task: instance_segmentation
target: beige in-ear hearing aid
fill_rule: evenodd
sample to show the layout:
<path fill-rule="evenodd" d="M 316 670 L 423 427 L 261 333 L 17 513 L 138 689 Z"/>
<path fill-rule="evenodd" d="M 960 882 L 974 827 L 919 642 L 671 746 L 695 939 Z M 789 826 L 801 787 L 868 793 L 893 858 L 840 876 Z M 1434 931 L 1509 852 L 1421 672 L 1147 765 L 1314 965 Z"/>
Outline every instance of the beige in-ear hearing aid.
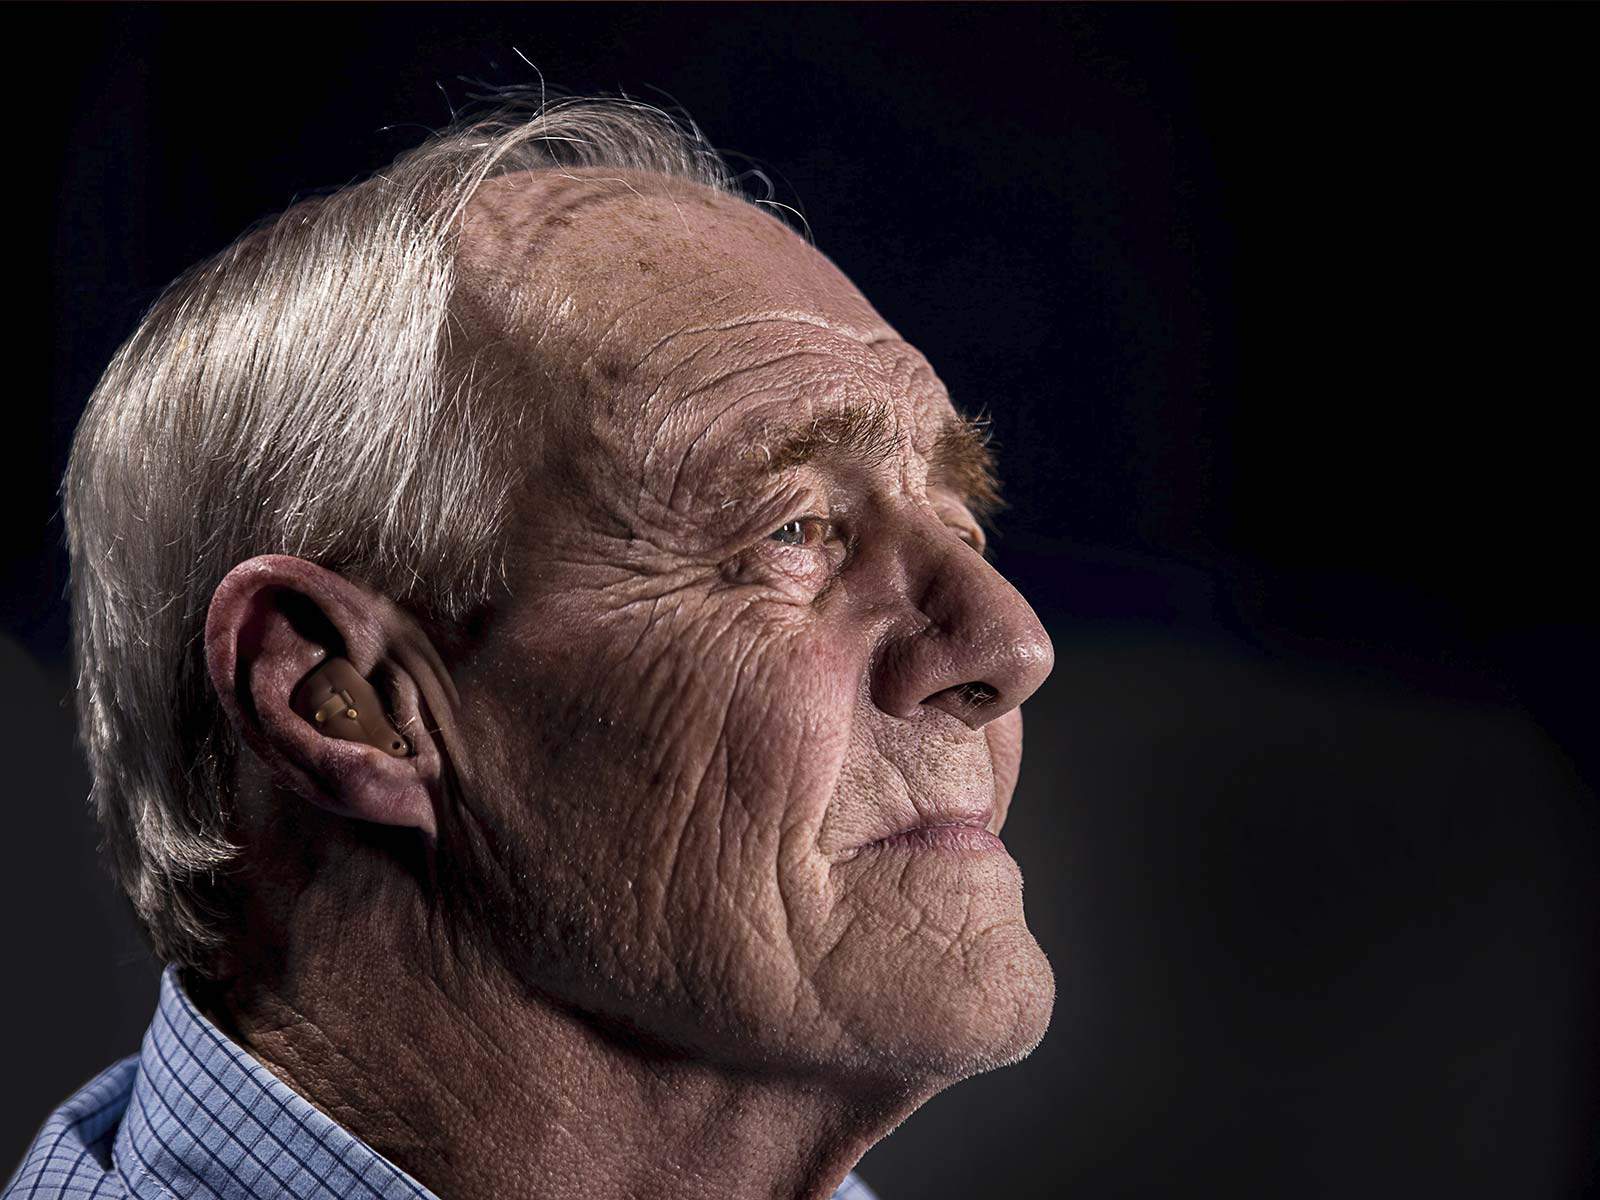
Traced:
<path fill-rule="evenodd" d="M 343 739 L 363 741 L 395 757 L 408 757 L 410 750 L 407 740 L 387 720 L 376 692 L 347 659 L 333 655 L 304 678 L 291 697 L 291 708 L 312 720 L 327 734 Z"/>

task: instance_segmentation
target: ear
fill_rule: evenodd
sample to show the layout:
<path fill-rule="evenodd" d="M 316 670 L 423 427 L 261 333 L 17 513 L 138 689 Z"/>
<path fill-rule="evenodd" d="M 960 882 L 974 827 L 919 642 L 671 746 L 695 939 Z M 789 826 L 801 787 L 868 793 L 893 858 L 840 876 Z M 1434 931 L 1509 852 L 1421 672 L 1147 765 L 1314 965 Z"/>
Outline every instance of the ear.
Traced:
<path fill-rule="evenodd" d="M 414 619 L 392 601 L 307 560 L 285 555 L 264 555 L 237 564 L 219 584 L 210 603 L 205 632 L 205 661 L 220 703 L 247 746 L 267 768 L 276 786 L 341 816 L 388 825 L 414 827 L 435 838 L 444 752 L 443 729 L 454 728 L 453 714 L 459 698 L 432 642 Z M 404 735 L 415 753 L 400 758 L 359 740 L 334 736 L 292 706 L 291 698 L 307 675 L 332 656 L 343 656 L 372 687 L 386 708 L 380 717 Z"/>

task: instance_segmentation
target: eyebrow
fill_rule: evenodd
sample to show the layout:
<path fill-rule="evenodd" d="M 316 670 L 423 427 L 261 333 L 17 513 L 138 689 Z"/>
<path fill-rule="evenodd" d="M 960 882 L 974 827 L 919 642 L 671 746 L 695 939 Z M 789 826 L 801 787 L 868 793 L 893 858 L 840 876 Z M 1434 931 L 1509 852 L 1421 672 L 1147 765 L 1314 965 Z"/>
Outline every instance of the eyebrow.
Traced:
<path fill-rule="evenodd" d="M 743 457 L 754 465 L 757 476 L 767 476 L 810 463 L 823 455 L 843 457 L 873 467 L 892 459 L 900 442 L 889 410 L 880 404 L 856 403 L 793 426 L 766 426 L 756 431 Z M 968 417 L 958 414 L 940 429 L 930 455 L 930 476 L 958 493 L 979 520 L 987 523 L 1003 506 L 987 416 Z"/>
<path fill-rule="evenodd" d="M 983 524 L 988 525 L 1005 504 L 1001 496 L 997 464 L 993 451 L 989 417 L 982 413 L 972 418 L 958 413 L 953 421 L 948 422 L 940 429 L 931 456 L 931 474 L 940 478 L 963 498 L 967 506 Z"/>

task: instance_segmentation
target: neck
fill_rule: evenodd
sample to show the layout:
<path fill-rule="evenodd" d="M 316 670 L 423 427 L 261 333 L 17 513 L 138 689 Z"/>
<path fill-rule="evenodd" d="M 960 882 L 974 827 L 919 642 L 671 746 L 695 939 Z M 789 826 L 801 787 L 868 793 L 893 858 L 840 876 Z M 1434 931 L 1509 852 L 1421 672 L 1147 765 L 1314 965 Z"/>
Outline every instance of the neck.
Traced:
<path fill-rule="evenodd" d="M 196 988 L 196 1001 L 216 1023 L 290 1087 L 435 1193 L 456 1200 L 494 1200 L 677 1196 L 826 1200 L 865 1151 L 916 1107 L 916 1097 L 875 1092 L 869 1097 L 839 1081 L 723 1068 L 659 1053 L 511 980 L 460 948 L 431 921 L 397 922 L 380 936 L 327 936 L 357 927 L 357 906 L 328 900 L 314 885 L 297 896 L 291 927 L 246 929 L 243 944 L 258 948 L 248 961 L 236 960 L 224 984 Z M 409 899 L 398 894 L 359 904 L 363 916 Z"/>

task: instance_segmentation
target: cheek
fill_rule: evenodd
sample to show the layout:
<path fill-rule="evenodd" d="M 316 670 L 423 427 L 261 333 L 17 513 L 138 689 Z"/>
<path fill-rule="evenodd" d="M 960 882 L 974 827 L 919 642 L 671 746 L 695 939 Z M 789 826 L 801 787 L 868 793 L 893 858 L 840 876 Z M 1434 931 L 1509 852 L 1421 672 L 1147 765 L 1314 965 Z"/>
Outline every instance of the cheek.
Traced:
<path fill-rule="evenodd" d="M 653 850 L 639 893 L 641 926 L 657 932 L 671 966 L 665 976 L 684 991 L 694 1017 L 681 1033 L 686 1039 L 707 1037 L 711 1028 L 742 1030 L 739 1045 L 768 1040 L 780 1027 L 791 1034 L 808 1023 L 797 998 L 806 994 L 807 967 L 832 918 L 834 900 L 828 864 L 818 851 L 818 840 L 850 743 L 857 674 L 845 656 L 788 617 L 767 622 L 748 616 L 679 664 L 671 675 L 672 703 L 686 710 L 682 724 L 663 736 L 668 789 L 636 797 L 659 815 L 642 842 Z M 790 1020 L 774 1025 L 774 1014 L 786 1014 Z"/>
<path fill-rule="evenodd" d="M 847 752 L 858 689 L 857 674 L 843 653 L 810 630 L 774 629 L 757 632 L 728 690 L 728 701 L 715 735 L 729 757 L 733 799 L 764 814 L 772 828 L 816 830 L 824 816 Z"/>
<path fill-rule="evenodd" d="M 531 623 L 506 657 L 515 661 L 512 707 L 522 706 L 521 751 L 536 810 L 548 803 L 577 824 L 590 826 L 599 811 L 610 838 L 657 846 L 714 823 L 724 849 L 758 835 L 763 840 L 820 822 L 846 751 L 861 673 L 837 638 L 830 639 L 791 605 L 772 605 L 769 611 L 712 597 L 615 613 L 604 623 L 581 631 Z"/>
<path fill-rule="evenodd" d="M 815 844 L 847 750 L 861 673 L 837 639 L 828 639 L 794 606 L 730 609 L 703 600 L 697 612 L 686 602 L 670 610 L 617 614 L 608 623 L 557 637 L 548 625 L 529 623 L 514 649 L 516 693 L 527 701 L 505 753 L 512 785 L 503 805 L 529 829 L 519 841 L 536 855 L 524 877 L 543 903 L 571 910 L 558 927 L 568 940 L 587 927 L 586 953 L 604 962 L 616 946 L 653 951 L 661 978 L 679 980 L 706 1001 L 735 999 L 742 987 L 732 976 L 792 982 L 795 943 L 826 917 L 828 876 Z M 615 958 L 608 969 L 618 975 L 652 969 L 646 960 Z"/>
<path fill-rule="evenodd" d="M 723 939 L 716 952 L 740 954 L 725 939 L 750 935 L 751 951 L 765 958 L 764 969 L 775 981 L 778 959 L 790 974 L 798 951 L 826 921 L 831 903 L 828 867 L 817 845 L 848 754 L 858 676 L 840 650 L 790 621 L 750 622 L 730 637 L 715 662 L 693 662 L 678 679 L 680 701 L 694 709 L 696 717 L 669 746 L 679 786 L 669 802 L 690 834 L 674 842 L 676 894 L 666 897 L 665 922 L 702 929 L 707 943 Z M 706 911 L 707 897 L 714 897 L 715 911 Z"/>

